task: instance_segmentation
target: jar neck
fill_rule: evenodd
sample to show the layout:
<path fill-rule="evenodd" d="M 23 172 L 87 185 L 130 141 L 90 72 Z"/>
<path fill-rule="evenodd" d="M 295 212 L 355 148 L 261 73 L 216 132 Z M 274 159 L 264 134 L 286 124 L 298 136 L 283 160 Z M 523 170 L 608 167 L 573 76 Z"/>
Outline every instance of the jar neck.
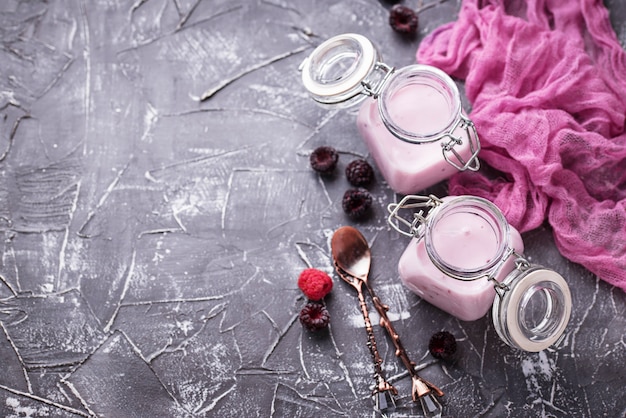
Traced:
<path fill-rule="evenodd" d="M 450 277 L 461 280 L 473 280 L 483 277 L 492 278 L 504 262 L 513 252 L 510 245 L 510 227 L 501 211 L 492 203 L 482 198 L 471 196 L 460 196 L 445 202 L 428 215 L 424 236 L 425 247 L 429 257 L 435 266 Z"/>
<path fill-rule="evenodd" d="M 415 64 L 394 71 L 382 88 L 378 100 L 378 106 L 382 121 L 390 132 L 400 139 L 408 142 L 417 143 L 432 142 L 440 139 L 453 131 L 461 119 L 462 110 L 460 96 L 457 86 L 447 74 L 437 68 L 425 65 Z"/>

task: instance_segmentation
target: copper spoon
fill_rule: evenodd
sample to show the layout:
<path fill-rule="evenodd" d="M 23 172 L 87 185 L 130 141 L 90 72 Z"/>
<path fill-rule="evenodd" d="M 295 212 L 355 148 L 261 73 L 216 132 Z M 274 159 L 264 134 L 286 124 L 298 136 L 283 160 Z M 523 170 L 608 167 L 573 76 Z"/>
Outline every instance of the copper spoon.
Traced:
<path fill-rule="evenodd" d="M 395 396 L 397 392 L 396 388 L 386 380 L 382 367 L 382 359 L 378 351 L 374 333 L 364 295 L 362 289 L 363 281 L 345 272 L 335 261 L 334 265 L 337 272 L 340 277 L 357 291 L 358 298 L 361 311 L 365 324 L 368 340 L 367 344 L 371 354 L 374 365 L 374 376 L 376 383 L 372 396 L 374 401 L 376 410 L 384 416 L 395 409 Z M 333 246 L 333 256 L 335 240 L 333 236 L 332 244 Z"/>
<path fill-rule="evenodd" d="M 341 270 L 365 285 L 373 300 L 376 309 L 380 316 L 380 324 L 388 333 L 396 349 L 395 355 L 400 358 L 412 379 L 412 397 L 414 402 L 419 400 L 427 417 L 440 416 L 441 412 L 441 406 L 434 395 L 443 396 L 443 391 L 431 383 L 420 377 L 415 368 L 415 363 L 410 360 L 407 353 L 402 344 L 399 337 L 387 315 L 388 306 L 382 303 L 368 283 L 368 279 L 371 263 L 371 251 L 369 245 L 363 235 L 355 227 L 345 226 L 336 230 L 332 238 L 331 246 L 333 258 L 336 266 Z"/>
<path fill-rule="evenodd" d="M 376 342 L 364 297 L 361 288 L 362 282 L 349 275 L 335 264 L 335 267 L 339 276 L 345 281 L 357 290 L 361 310 L 365 323 L 368 339 L 367 344 L 371 354 L 374 365 L 374 377 L 376 384 L 372 394 L 376 409 L 384 417 L 386 417 L 386 413 L 394 411 L 396 406 L 395 397 L 397 391 L 395 387 L 387 381 L 381 366 L 383 361 L 378 351 Z"/>

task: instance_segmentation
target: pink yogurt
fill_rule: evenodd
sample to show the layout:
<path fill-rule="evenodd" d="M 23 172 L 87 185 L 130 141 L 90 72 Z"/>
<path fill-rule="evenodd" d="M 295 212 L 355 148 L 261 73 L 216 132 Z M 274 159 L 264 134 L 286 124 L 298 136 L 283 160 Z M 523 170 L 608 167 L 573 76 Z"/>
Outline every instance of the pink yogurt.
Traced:
<path fill-rule="evenodd" d="M 427 253 L 426 241 L 423 237 L 412 239 L 400 259 L 398 269 L 401 280 L 406 287 L 427 301 L 463 321 L 472 321 L 484 317 L 492 305 L 496 296 L 493 282 L 483 276 L 473 280 L 462 280 L 449 276 L 436 266 Z M 494 261 L 493 256 L 498 254 L 499 244 L 491 226 L 485 219 L 472 213 L 456 212 L 446 216 L 445 221 L 437 222 L 431 230 L 432 246 L 443 260 L 461 270 L 476 270 Z M 524 245 L 519 232 L 509 225 L 508 236 L 504 237 L 504 241 L 508 241 L 508 245 L 519 254 L 523 253 Z M 494 277 L 498 282 L 502 282 L 507 275 L 514 269 L 515 257 L 508 257 Z M 452 197 L 444 197 L 443 202 L 450 202 L 458 198 Z"/>

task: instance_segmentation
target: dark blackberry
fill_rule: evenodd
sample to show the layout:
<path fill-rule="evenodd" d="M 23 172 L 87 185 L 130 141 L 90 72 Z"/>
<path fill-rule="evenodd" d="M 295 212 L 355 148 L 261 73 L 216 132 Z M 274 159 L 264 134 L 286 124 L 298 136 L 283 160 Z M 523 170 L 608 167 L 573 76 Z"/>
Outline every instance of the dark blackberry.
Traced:
<path fill-rule="evenodd" d="M 346 166 L 345 173 L 348 180 L 352 185 L 358 187 L 365 186 L 369 184 L 373 181 L 374 177 L 374 171 L 372 167 L 366 160 L 362 159 L 357 159 L 352 161 Z"/>
<path fill-rule="evenodd" d="M 299 317 L 301 324 L 307 329 L 314 332 L 326 328 L 330 321 L 330 315 L 329 313 L 323 304 L 314 302 L 308 302 L 300 312 Z"/>
<path fill-rule="evenodd" d="M 369 213 L 373 200 L 371 194 L 363 188 L 348 189 L 344 194 L 342 202 L 342 207 L 345 213 L 350 217 L 357 220 L 365 218 Z"/>
<path fill-rule="evenodd" d="M 394 30 L 401 33 L 411 35 L 416 33 L 418 25 L 418 16 L 414 10 L 406 6 L 399 4 L 395 4 L 390 10 L 389 19 L 389 23 Z"/>
<path fill-rule="evenodd" d="M 310 164 L 313 169 L 317 172 L 321 174 L 329 174 L 334 171 L 338 161 L 339 157 L 337 151 L 333 147 L 327 146 L 320 146 L 313 151 L 310 155 Z"/>
<path fill-rule="evenodd" d="M 450 332 L 446 331 L 441 331 L 434 334 L 431 338 L 429 342 L 429 350 L 432 356 L 438 359 L 447 360 L 451 358 L 455 353 L 457 348 L 457 344 L 454 336 Z"/>

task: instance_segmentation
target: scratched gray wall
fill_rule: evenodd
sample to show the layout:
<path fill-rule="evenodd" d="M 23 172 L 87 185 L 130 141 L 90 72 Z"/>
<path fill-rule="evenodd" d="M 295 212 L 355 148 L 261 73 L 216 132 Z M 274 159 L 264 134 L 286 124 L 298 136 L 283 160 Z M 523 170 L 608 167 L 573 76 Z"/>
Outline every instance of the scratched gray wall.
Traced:
<path fill-rule="evenodd" d="M 454 19 L 461 1 L 450 0 L 422 13 L 418 39 L 401 38 L 387 26 L 388 2 L 372 0 L 263 1 L 189 0 L 84 1 L 78 0 L 23 1 L 5 0 L 0 5 L 0 398 L 0 417 L 177 417 L 196 416 L 357 417 L 370 415 L 371 364 L 355 293 L 335 277 L 335 288 L 326 301 L 332 317 L 331 330 L 314 335 L 304 332 L 296 317 L 305 301 L 296 285 L 297 274 L 307 266 L 332 271 L 328 245 L 334 228 L 351 223 L 341 211 L 341 196 L 349 185 L 342 175 L 322 179 L 309 170 L 308 155 L 316 146 L 330 144 L 340 150 L 340 170 L 355 156 L 368 157 L 354 125 L 355 113 L 317 108 L 301 88 L 297 66 L 313 46 L 335 33 L 356 32 L 367 35 L 380 47 L 388 64 L 403 66 L 413 63 L 419 39 L 444 22 Z M 564 417 L 625 416 L 626 296 L 559 256 L 547 227 L 524 235 L 529 258 L 560 271 L 571 283 L 575 307 L 562 351 L 533 354 L 515 352 L 498 340 L 489 318 L 465 324 L 423 302 L 400 286 L 395 263 L 408 242 L 385 225 L 385 206 L 395 198 L 379 175 L 373 187 L 374 217 L 358 225 L 373 247 L 372 283 L 382 300 L 391 305 L 390 315 L 423 376 L 443 387 L 446 415 L 499 417 L 544 416 Z M 375 328 L 386 372 L 401 393 L 399 416 L 419 415 L 408 396 L 410 382 L 384 334 Z M 459 338 L 459 356 L 453 364 L 440 363 L 427 354 L 428 337 L 442 328 L 452 332 Z M 626 45 L 626 8 L 623 2 L 611 0 L 612 22 L 622 41 Z"/>

